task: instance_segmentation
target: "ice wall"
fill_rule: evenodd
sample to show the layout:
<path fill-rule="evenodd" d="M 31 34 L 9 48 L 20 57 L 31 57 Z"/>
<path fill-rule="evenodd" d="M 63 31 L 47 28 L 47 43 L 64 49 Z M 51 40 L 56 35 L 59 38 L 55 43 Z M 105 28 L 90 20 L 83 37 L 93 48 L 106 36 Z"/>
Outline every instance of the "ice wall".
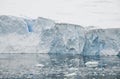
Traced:
<path fill-rule="evenodd" d="M 64 23 L 56 23 L 55 21 L 48 19 L 40 17 L 36 19 L 23 18 L 21 17 L 7 16 L 3 15 L 5 16 L 0 16 L 0 44 L 1 50 L 0 48 L 0 53 L 58 53 L 65 54 L 63 53 L 81 54 L 86 56 L 87 55 L 93 55 L 97 56 L 102 55 L 117 55 L 120 49 L 120 30 L 119 28 L 113 29 L 91 29 L 85 28 L 79 25 L 70 24 Z"/>
<path fill-rule="evenodd" d="M 114 55 L 118 53 L 120 48 L 120 39 L 119 41 L 120 37 L 120 29 L 118 28 L 114 29 L 100 29 L 88 30 L 85 35 L 86 35 L 86 40 L 82 54 L 83 53 L 85 55 Z"/>
<path fill-rule="evenodd" d="M 28 32 L 27 29 L 25 21 L 21 18 L 16 17 L 12 16 L 8 16 L 2 15 L 4 16 L 0 16 L 0 35 L 6 34 L 13 33 L 23 34 Z"/>
<path fill-rule="evenodd" d="M 82 50 L 84 45 L 85 37 L 84 32 L 84 28 L 78 25 L 71 24 L 61 23 L 56 23 L 55 28 L 55 33 L 54 40 L 53 38 L 50 48 L 50 52 L 48 53 L 70 53 L 77 54 L 81 53 Z"/>

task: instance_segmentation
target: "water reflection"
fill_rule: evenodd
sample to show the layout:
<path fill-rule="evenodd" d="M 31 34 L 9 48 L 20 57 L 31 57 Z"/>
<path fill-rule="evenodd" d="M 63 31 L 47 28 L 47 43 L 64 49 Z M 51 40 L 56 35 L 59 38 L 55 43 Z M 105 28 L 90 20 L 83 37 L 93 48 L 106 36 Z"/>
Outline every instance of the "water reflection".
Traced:
<path fill-rule="evenodd" d="M 15 78 L 24 79 L 30 78 L 28 79 L 119 79 L 120 77 L 120 58 L 116 57 L 118 56 L 104 57 L 86 56 L 77 55 L 65 54 L 0 54 L 0 78 L 7 78 L 11 79 Z M 94 65 L 92 61 L 95 61 L 98 62 L 98 66 L 93 67 L 91 66 L 86 66 L 85 64 L 89 62 L 91 62 L 88 65 Z M 91 63 L 92 62 L 92 64 Z"/>

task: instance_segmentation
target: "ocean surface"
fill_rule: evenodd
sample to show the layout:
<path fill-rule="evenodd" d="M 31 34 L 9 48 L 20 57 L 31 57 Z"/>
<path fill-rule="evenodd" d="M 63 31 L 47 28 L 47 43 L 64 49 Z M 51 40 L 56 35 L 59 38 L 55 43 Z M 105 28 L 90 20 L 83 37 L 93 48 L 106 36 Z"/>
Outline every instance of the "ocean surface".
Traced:
<path fill-rule="evenodd" d="M 87 57 L 79 55 L 63 54 L 14 54 L 16 53 L 9 54 L 5 53 L 7 54 L 0 54 L 0 79 L 120 79 L 120 58 L 116 56 L 100 56 L 102 57 L 96 56 L 98 57 L 93 56 L 89 56 Z M 95 66 L 89 66 L 90 64 L 85 64 L 89 62 L 92 64 L 96 64 L 92 62 L 97 62 L 99 63 Z"/>

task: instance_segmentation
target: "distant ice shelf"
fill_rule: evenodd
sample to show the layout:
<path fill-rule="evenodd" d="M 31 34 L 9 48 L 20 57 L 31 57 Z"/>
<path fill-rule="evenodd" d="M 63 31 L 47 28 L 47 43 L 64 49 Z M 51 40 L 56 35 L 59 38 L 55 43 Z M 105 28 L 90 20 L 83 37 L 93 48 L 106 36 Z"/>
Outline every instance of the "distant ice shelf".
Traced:
<path fill-rule="evenodd" d="M 80 54 L 85 56 L 88 55 L 93 55 L 97 56 L 104 55 L 118 55 L 120 51 L 120 28 L 116 28 L 112 29 L 108 28 L 109 29 L 104 29 L 86 28 L 79 25 L 64 23 L 57 23 L 54 21 L 53 20 L 40 17 L 39 17 L 36 19 L 30 19 L 21 17 L 9 16 L 3 15 L 1 16 L 0 17 L 0 53 L 48 53 L 71 54 Z"/>

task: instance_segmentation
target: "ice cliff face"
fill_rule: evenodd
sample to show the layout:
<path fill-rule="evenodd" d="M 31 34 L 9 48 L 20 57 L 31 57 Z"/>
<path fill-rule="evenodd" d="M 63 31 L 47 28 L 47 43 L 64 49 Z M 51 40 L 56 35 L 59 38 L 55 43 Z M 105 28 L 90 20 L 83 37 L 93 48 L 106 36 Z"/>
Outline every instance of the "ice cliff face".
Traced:
<path fill-rule="evenodd" d="M 104 55 L 117 55 L 120 49 L 120 29 L 88 29 L 81 27 L 83 26 L 78 25 L 63 23 L 56 23 L 52 20 L 40 17 L 36 19 L 32 19 L 16 17 L 12 16 L 0 16 L 0 44 L 1 50 L 0 48 L 0 53 L 59 53 L 64 54 L 64 53 L 88 55 L 97 55 L 95 56 Z"/>
<path fill-rule="evenodd" d="M 82 51 L 84 44 L 85 37 L 84 32 L 84 28 L 78 25 L 69 24 L 63 23 L 58 24 L 60 23 L 56 23 L 55 28 L 55 33 L 54 38 L 51 43 L 50 50 L 49 54 L 50 53 L 73 53 L 78 54 Z"/>
<path fill-rule="evenodd" d="M 0 35 L 5 34 L 13 33 L 14 32 L 19 34 L 23 34 L 27 32 L 28 32 L 27 29 L 26 24 L 23 19 L 17 17 L 9 16 L 0 16 Z"/>
<path fill-rule="evenodd" d="M 108 55 L 117 54 L 119 52 L 120 46 L 120 39 L 119 41 L 120 37 L 120 29 L 118 28 L 114 29 L 98 29 L 90 30 L 87 32 L 86 32 L 85 36 L 86 34 L 86 41 L 84 46 L 83 53 L 85 55 Z"/>

